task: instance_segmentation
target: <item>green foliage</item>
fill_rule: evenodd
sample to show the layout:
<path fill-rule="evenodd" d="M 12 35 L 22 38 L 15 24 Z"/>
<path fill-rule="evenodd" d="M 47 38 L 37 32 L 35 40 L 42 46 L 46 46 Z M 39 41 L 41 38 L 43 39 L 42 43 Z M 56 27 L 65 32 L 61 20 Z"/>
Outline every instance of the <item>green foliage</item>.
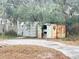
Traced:
<path fill-rule="evenodd" d="M 72 18 L 69 18 L 66 23 L 67 25 L 67 30 L 69 33 L 69 35 L 74 36 L 75 34 L 75 36 L 79 35 L 79 20 L 78 16 L 72 16 Z"/>
<path fill-rule="evenodd" d="M 62 6 L 58 4 L 53 3 L 53 2 L 49 4 L 46 4 L 46 3 L 42 1 L 38 2 L 39 1 L 35 1 L 31 2 L 30 0 L 30 2 L 26 0 L 21 0 L 23 1 L 19 0 L 7 0 L 7 2 L 5 4 L 5 13 L 7 14 L 6 17 L 12 21 L 15 22 L 18 20 L 23 22 L 24 21 L 33 21 L 31 22 L 35 21 L 39 21 L 41 23 L 47 23 L 45 22 L 54 23 L 60 23 L 60 24 L 65 22 L 64 17 L 62 11 Z M 41 2 L 44 3 L 42 4 L 38 4 Z"/>
<path fill-rule="evenodd" d="M 67 19 L 66 22 L 68 25 L 73 25 L 79 23 L 79 17 L 78 19 L 79 16 L 72 16 L 72 17 Z"/>
<path fill-rule="evenodd" d="M 12 31 L 5 32 L 5 35 L 12 36 L 17 36 L 17 33 L 15 31 L 11 30 Z"/>
<path fill-rule="evenodd" d="M 22 21 L 33 21 L 31 22 L 36 21 L 38 21 L 42 23 L 47 23 L 45 22 L 54 23 L 61 24 L 65 23 L 64 15 L 63 11 L 63 7 L 66 2 L 66 0 L 53 0 L 55 1 L 51 0 L 47 1 L 39 0 L 33 0 L 35 1 L 29 0 L 31 1 L 25 0 L 7 0 L 7 2 L 3 4 L 5 9 L 6 10 L 4 10 L 7 15 L 6 16 L 6 17 L 15 23 L 16 23 L 17 20 L 24 22 Z"/>

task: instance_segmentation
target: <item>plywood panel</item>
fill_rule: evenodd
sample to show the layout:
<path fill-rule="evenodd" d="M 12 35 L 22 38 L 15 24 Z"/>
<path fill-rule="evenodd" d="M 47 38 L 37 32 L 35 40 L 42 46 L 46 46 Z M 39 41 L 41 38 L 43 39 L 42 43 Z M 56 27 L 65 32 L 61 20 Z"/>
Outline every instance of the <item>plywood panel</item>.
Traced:
<path fill-rule="evenodd" d="M 48 26 L 47 27 L 47 38 L 51 38 L 52 34 L 51 35 L 52 29 L 51 30 L 52 26 L 50 25 Z"/>
<path fill-rule="evenodd" d="M 42 38 L 42 29 L 40 25 L 38 25 L 37 32 L 37 36 L 38 38 Z"/>
<path fill-rule="evenodd" d="M 66 34 L 65 30 L 65 28 L 66 30 L 65 25 L 58 25 L 57 28 L 57 38 L 65 38 L 65 32 Z"/>
<path fill-rule="evenodd" d="M 57 25 L 55 24 L 50 25 L 52 26 L 52 33 L 51 31 L 52 35 L 52 39 L 53 37 L 55 40 L 56 37 Z"/>

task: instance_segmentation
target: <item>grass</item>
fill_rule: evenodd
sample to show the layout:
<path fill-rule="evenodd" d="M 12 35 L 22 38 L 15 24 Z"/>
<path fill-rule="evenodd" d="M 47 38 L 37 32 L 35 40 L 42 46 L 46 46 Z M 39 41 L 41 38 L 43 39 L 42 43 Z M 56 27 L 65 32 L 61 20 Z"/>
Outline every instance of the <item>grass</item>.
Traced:
<path fill-rule="evenodd" d="M 76 41 L 62 41 L 60 42 L 68 45 L 70 45 L 79 46 L 79 40 L 74 40 Z"/>
<path fill-rule="evenodd" d="M 70 59 L 70 58 L 66 56 L 62 53 L 58 51 L 57 51 L 54 49 L 44 47 L 31 45 L 18 45 L 16 46 L 9 46 L 0 48 L 0 59 Z"/>
<path fill-rule="evenodd" d="M 0 35 L 0 39 L 11 39 L 16 38 L 16 36 L 6 35 Z"/>
<path fill-rule="evenodd" d="M 63 43 L 69 45 L 79 46 L 79 37 L 75 37 L 77 36 L 73 37 L 69 37 L 61 39 L 54 40 L 61 43 Z"/>
<path fill-rule="evenodd" d="M 61 40 L 62 42 L 70 45 L 78 45 L 79 47 L 79 35 L 75 36 L 70 36 L 66 38 Z"/>
<path fill-rule="evenodd" d="M 61 39 L 48 39 L 48 41 L 51 40 L 49 41 L 54 41 L 58 42 L 69 45 L 78 46 L 79 46 L 79 36 L 71 36 L 73 37 L 68 37 Z"/>

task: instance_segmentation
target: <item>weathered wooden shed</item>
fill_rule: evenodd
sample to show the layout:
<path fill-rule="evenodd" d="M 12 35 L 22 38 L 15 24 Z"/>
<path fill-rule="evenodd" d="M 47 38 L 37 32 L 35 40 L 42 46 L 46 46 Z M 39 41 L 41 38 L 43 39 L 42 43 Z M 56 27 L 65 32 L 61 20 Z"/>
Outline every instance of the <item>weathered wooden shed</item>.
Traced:
<path fill-rule="evenodd" d="M 1 34 L 5 32 L 5 33 L 11 31 L 17 32 L 17 27 L 16 26 L 18 25 L 14 25 L 9 19 L 4 19 L 0 18 L 0 34 Z"/>
<path fill-rule="evenodd" d="M 26 37 L 37 37 L 37 32 L 36 34 L 37 31 L 36 26 L 37 28 L 37 23 L 39 22 L 32 22 L 34 23 L 29 22 L 31 23 L 27 22 L 20 22 L 22 23 L 18 22 L 17 23 L 17 35 L 23 36 Z"/>
<path fill-rule="evenodd" d="M 38 26 L 38 38 L 45 38 L 52 39 L 53 38 L 54 39 L 65 38 L 66 34 L 66 29 L 65 25 L 52 24 L 47 24 L 43 25 L 42 27 L 40 26 Z"/>

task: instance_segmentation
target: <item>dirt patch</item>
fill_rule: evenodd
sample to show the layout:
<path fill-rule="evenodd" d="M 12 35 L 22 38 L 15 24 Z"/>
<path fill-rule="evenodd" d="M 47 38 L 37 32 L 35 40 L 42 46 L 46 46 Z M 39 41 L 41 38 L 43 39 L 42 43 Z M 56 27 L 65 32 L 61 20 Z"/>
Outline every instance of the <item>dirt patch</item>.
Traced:
<path fill-rule="evenodd" d="M 79 46 L 79 39 L 77 40 L 72 40 L 74 39 L 67 41 L 69 40 L 57 39 L 51 39 L 47 41 L 58 42 L 65 44 L 75 46 Z"/>
<path fill-rule="evenodd" d="M 76 41 L 59 41 L 62 43 L 66 43 L 64 44 L 70 45 L 79 46 L 79 40 L 74 40 Z"/>
<path fill-rule="evenodd" d="M 25 46 L 11 46 L 0 48 L 0 59 L 70 59 L 68 57 L 64 55 L 60 52 L 57 51 L 53 49 L 42 47 L 36 46 L 29 45 Z"/>

